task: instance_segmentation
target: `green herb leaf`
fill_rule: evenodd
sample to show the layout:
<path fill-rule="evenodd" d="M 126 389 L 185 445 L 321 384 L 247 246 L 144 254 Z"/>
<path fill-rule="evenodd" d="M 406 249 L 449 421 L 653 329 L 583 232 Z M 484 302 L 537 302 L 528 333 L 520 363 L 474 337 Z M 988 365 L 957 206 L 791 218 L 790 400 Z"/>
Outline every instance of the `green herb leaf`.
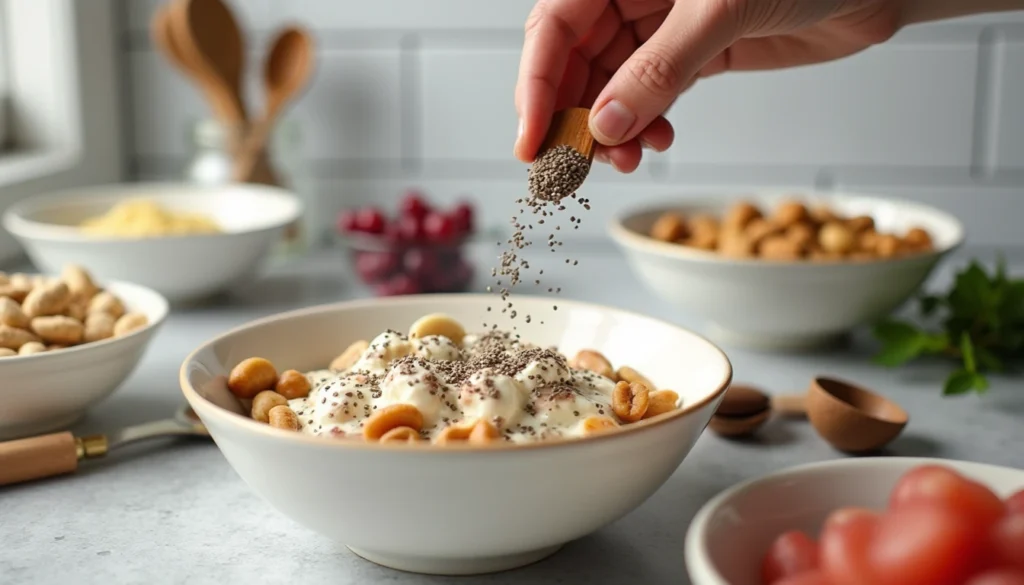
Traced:
<path fill-rule="evenodd" d="M 986 348 L 977 345 L 974 349 L 975 355 L 979 369 L 987 371 L 1002 372 L 1005 368 L 1003 361 L 997 355 Z"/>
<path fill-rule="evenodd" d="M 972 262 L 966 270 L 957 275 L 954 287 L 948 297 L 949 306 L 954 317 L 967 317 L 972 318 L 986 311 L 991 304 L 992 290 L 991 283 L 985 270 L 976 262 Z"/>
<path fill-rule="evenodd" d="M 960 370 L 950 375 L 947 379 L 944 387 L 943 394 L 948 396 L 965 394 L 974 390 L 982 392 L 988 389 L 988 383 L 984 376 L 964 370 Z"/>
<path fill-rule="evenodd" d="M 974 351 L 974 346 L 970 336 L 966 333 L 961 335 L 960 342 L 960 347 L 961 355 L 964 365 L 966 371 L 972 373 L 976 373 L 977 368 Z"/>
<path fill-rule="evenodd" d="M 893 320 L 886 320 L 875 326 L 875 335 L 883 342 L 883 347 L 875 358 L 876 362 L 884 366 L 893 367 L 903 364 L 919 356 L 924 348 L 927 335 L 910 324 Z"/>
<path fill-rule="evenodd" d="M 934 295 L 927 295 L 920 298 L 920 309 L 923 316 L 927 317 L 933 315 L 937 309 L 942 305 L 942 298 Z"/>

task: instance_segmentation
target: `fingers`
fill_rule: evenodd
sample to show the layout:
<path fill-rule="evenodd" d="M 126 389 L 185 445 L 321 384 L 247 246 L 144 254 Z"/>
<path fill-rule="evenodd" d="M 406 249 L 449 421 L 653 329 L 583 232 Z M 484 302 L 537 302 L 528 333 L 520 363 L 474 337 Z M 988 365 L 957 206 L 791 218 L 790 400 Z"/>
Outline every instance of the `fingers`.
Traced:
<path fill-rule="evenodd" d="M 590 128 L 598 142 L 605 145 L 619 145 L 633 140 L 658 117 L 663 114 L 680 93 L 712 58 L 719 54 L 735 40 L 736 25 L 725 3 L 702 0 L 681 0 L 676 2 L 662 25 L 617 71 L 596 100 L 591 114 Z"/>
<path fill-rule="evenodd" d="M 657 152 L 663 152 L 670 147 L 674 139 L 674 131 L 670 123 L 664 117 L 659 117 L 640 133 L 637 139 L 615 146 L 608 146 L 598 145 L 594 158 L 600 162 L 611 164 L 618 172 L 629 173 L 634 172 L 638 167 L 642 159 L 642 149 Z"/>
<path fill-rule="evenodd" d="M 568 63 L 571 50 L 593 29 L 608 5 L 608 0 L 539 0 L 527 21 L 525 39 L 515 97 L 516 108 L 520 118 L 520 133 L 515 148 L 515 155 L 526 163 L 532 161 L 546 133 L 556 106 L 560 85 Z"/>

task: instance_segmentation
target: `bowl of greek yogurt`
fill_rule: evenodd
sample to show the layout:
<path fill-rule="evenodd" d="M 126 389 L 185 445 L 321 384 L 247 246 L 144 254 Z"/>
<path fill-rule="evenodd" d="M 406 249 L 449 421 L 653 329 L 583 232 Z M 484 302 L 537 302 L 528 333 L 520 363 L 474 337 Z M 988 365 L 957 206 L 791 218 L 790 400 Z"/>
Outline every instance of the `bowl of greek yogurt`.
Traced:
<path fill-rule="evenodd" d="M 498 298 L 491 295 L 428 295 L 359 301 L 297 310 L 247 324 L 207 342 L 187 357 L 180 371 L 183 392 L 238 475 L 277 511 L 370 561 L 405 571 L 435 574 L 477 574 L 516 568 L 555 553 L 564 544 L 595 531 L 638 508 L 673 474 L 699 437 L 731 381 L 731 365 L 720 349 L 694 333 L 648 317 L 592 304 L 535 297 L 513 297 L 518 319 L 501 312 Z"/>

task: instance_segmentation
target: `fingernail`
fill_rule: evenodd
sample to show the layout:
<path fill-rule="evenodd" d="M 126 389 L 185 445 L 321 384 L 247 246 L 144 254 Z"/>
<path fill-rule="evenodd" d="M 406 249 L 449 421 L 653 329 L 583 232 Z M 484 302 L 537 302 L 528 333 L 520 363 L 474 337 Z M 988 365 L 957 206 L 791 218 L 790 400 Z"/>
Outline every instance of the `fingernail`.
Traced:
<path fill-rule="evenodd" d="M 521 117 L 518 121 L 517 137 L 517 141 L 522 138 L 522 136 L 524 132 L 524 123 Z"/>
<path fill-rule="evenodd" d="M 636 115 L 620 102 L 613 99 L 603 106 L 594 118 L 595 129 L 606 139 L 614 141 L 622 140 L 636 121 Z"/>
<path fill-rule="evenodd" d="M 643 150 L 644 149 L 649 150 L 656 151 L 656 150 L 649 142 L 642 138 L 638 138 L 639 142 Z"/>

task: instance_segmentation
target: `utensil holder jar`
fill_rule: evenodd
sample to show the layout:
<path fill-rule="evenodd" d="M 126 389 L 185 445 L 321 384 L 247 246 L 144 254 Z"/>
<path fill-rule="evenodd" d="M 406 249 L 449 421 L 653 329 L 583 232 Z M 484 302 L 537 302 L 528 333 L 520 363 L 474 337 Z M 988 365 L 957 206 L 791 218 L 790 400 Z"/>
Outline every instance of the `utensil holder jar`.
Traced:
<path fill-rule="evenodd" d="M 288 231 L 277 251 L 277 255 L 295 255 L 322 244 L 329 234 L 318 211 L 319 204 L 316 187 L 310 172 L 308 162 L 304 155 L 301 126 L 296 120 L 285 118 L 278 123 L 272 134 L 267 150 L 270 164 L 280 186 L 295 193 L 302 202 L 304 210 L 298 224 Z M 198 120 L 191 124 L 187 138 L 191 149 L 191 157 L 184 170 L 185 180 L 205 185 L 229 184 L 233 181 L 234 152 L 241 143 L 248 128 L 242 125 L 230 125 L 214 119 L 207 118 Z"/>

